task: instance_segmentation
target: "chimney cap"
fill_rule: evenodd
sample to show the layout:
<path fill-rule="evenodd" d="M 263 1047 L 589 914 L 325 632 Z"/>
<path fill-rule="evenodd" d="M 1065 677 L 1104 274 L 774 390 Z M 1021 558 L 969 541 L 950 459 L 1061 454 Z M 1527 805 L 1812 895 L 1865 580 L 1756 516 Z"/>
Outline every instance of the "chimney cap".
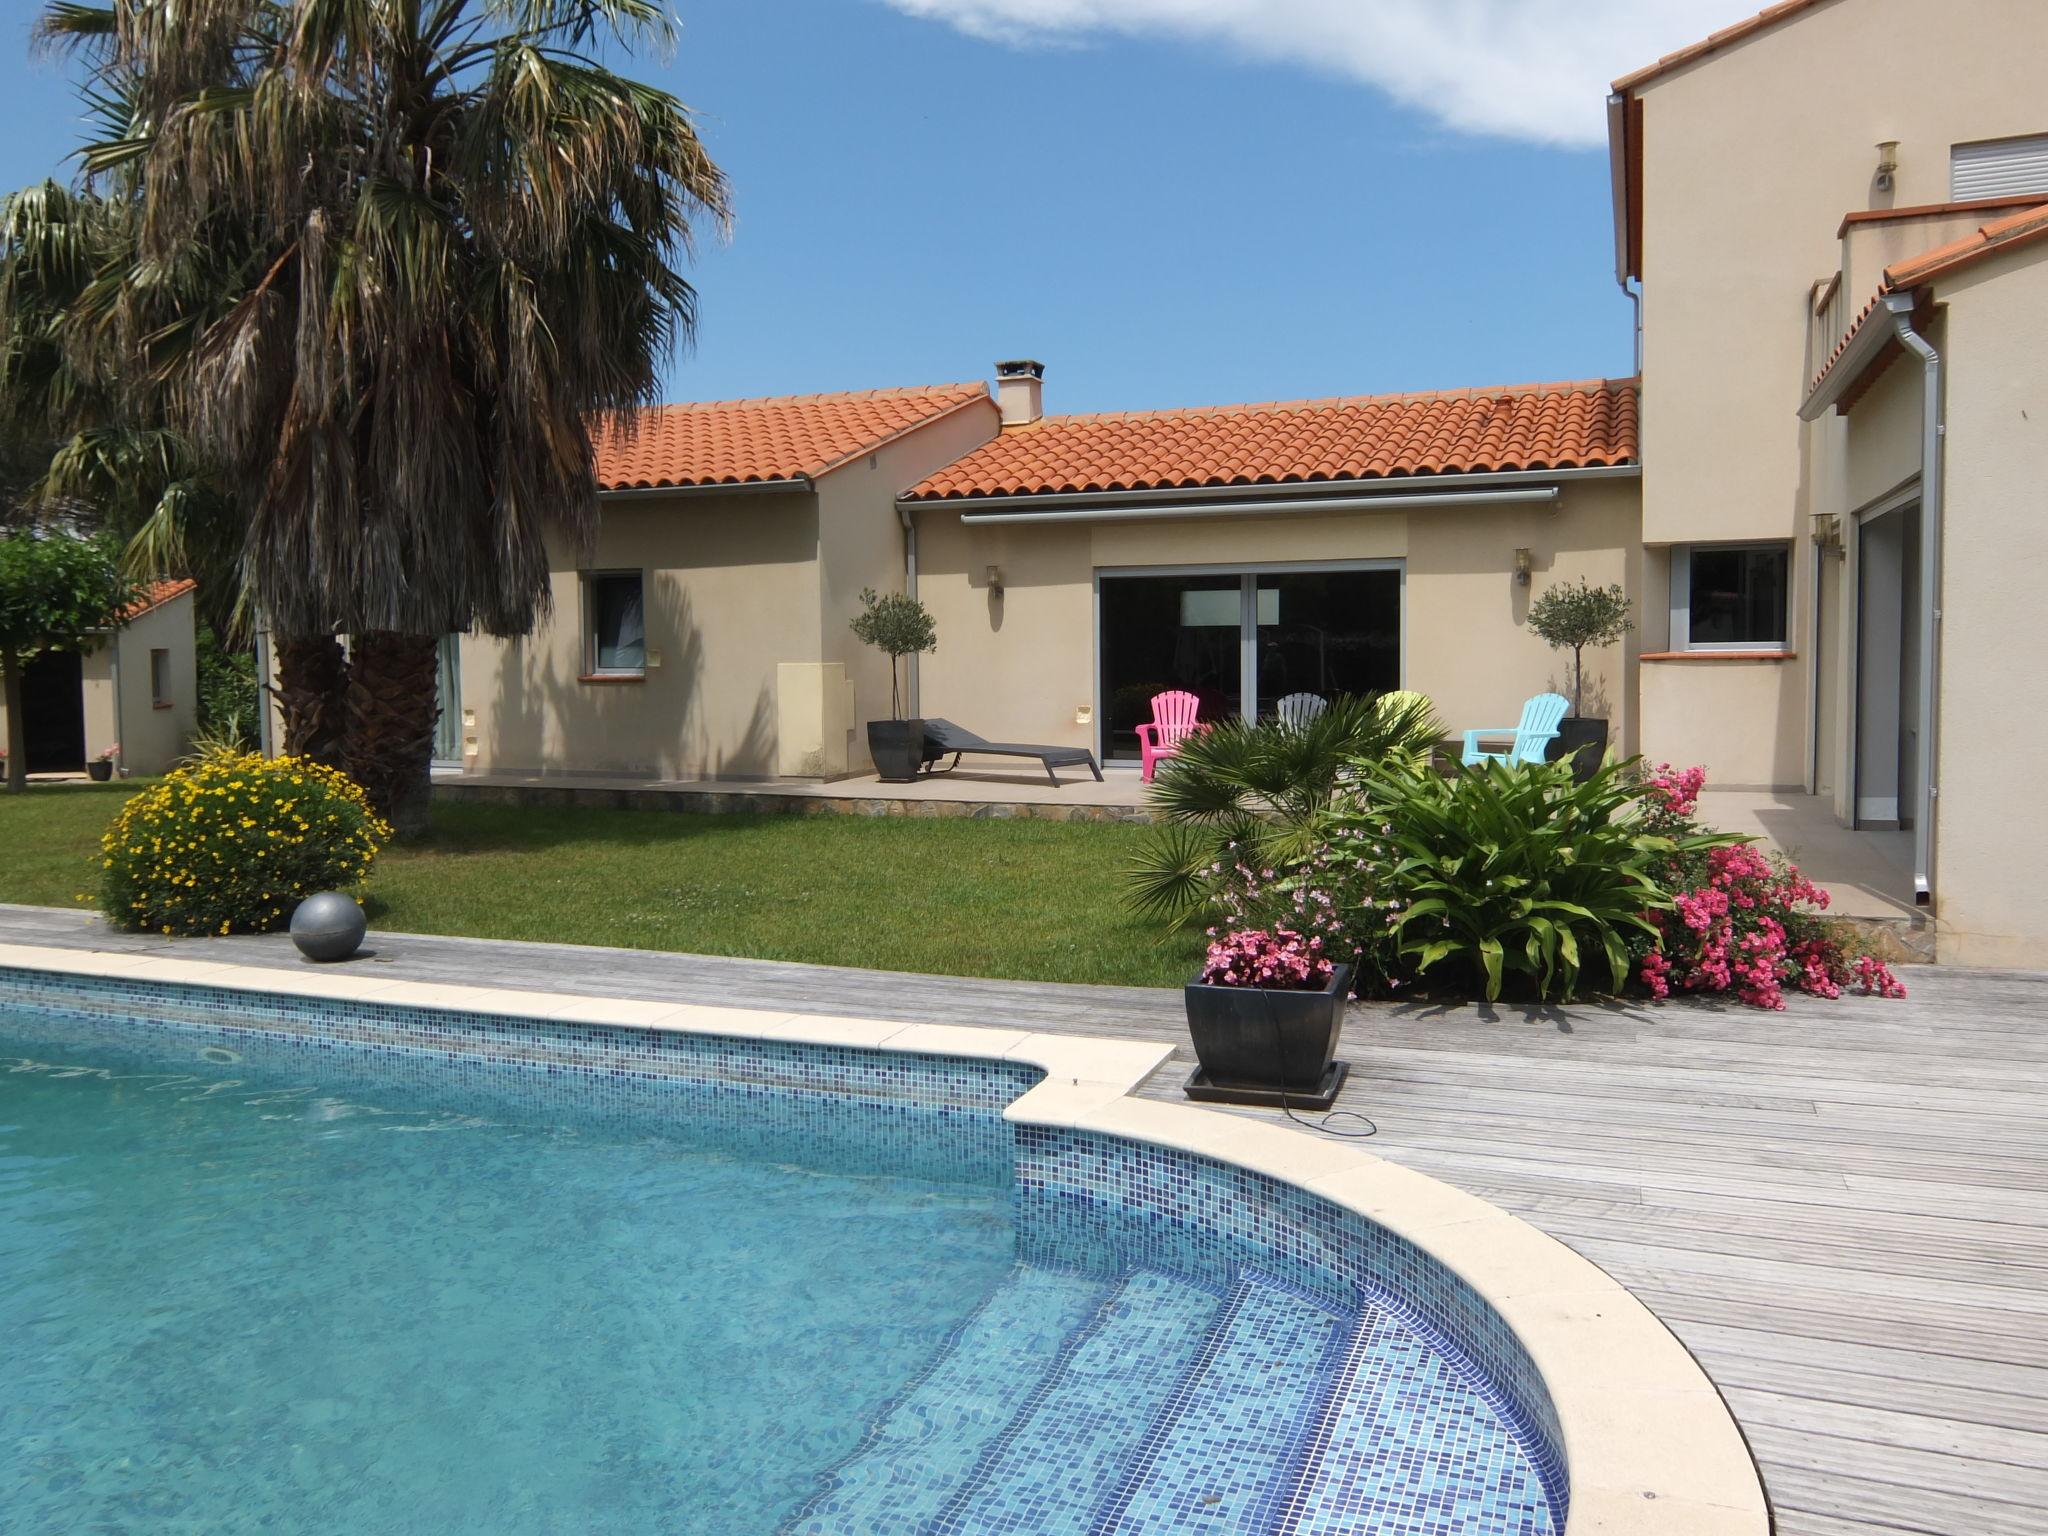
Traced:
<path fill-rule="evenodd" d="M 997 361 L 995 370 L 997 378 L 1016 377 L 1042 378 L 1044 374 L 1044 364 L 1036 360 L 1024 359 Z"/>

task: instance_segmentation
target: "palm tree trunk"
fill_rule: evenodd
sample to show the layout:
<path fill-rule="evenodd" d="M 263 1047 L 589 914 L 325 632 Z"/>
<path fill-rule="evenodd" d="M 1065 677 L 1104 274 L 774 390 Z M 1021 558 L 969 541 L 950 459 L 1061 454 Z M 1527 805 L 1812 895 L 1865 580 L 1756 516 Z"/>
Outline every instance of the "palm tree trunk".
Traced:
<path fill-rule="evenodd" d="M 286 755 L 308 758 L 333 768 L 344 766 L 346 713 L 345 694 L 350 667 L 338 639 L 331 635 L 275 636 L 279 699 Z"/>
<path fill-rule="evenodd" d="M 6 787 L 9 793 L 24 793 L 27 787 L 27 734 L 23 703 L 22 670 L 20 660 L 13 651 L 0 653 L 0 681 L 4 681 L 4 699 L 6 715 Z"/>
<path fill-rule="evenodd" d="M 374 631 L 352 636 L 347 685 L 347 769 L 402 840 L 424 836 L 429 826 L 430 773 L 437 704 L 438 636 Z"/>

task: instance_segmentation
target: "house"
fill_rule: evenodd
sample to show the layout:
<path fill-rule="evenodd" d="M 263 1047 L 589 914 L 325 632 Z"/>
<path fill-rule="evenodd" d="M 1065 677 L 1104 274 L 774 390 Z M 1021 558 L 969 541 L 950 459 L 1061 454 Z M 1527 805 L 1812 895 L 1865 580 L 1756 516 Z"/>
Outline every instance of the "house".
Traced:
<path fill-rule="evenodd" d="M 671 778 L 830 777 L 867 768 L 863 723 L 889 711 L 889 667 L 848 630 L 862 589 L 913 590 L 937 617 L 940 648 L 911 667 L 909 711 L 954 718 L 986 737 L 1086 747 L 1108 760 L 1136 759 L 1135 726 L 1164 687 L 1192 688 L 1214 715 L 1270 706 L 1285 694 L 1419 687 L 1457 722 L 1509 725 L 1521 699 L 1562 680 L 1561 660 L 1521 624 L 1532 594 L 1556 578 L 1637 584 L 1634 381 L 1621 380 L 1107 416 L 1045 416 L 1041 364 L 1000 364 L 994 402 L 984 384 L 665 407 L 632 440 L 606 439 L 598 459 L 605 508 L 598 547 L 589 561 L 557 560 L 552 618 L 529 638 L 462 642 L 459 711 L 464 766 L 479 773 L 612 773 Z M 1589 666 L 1589 693 L 1612 715 L 1617 743 L 1634 750 L 1633 663 L 1626 654 Z"/>
<path fill-rule="evenodd" d="M 2048 559 L 2040 489 L 2048 462 L 2048 118 L 2033 67 L 2048 46 L 2048 9 L 2030 0 L 1984 0 L 1945 12 L 1938 27 L 1913 0 L 1791 0 L 1615 83 L 1609 112 L 1618 278 L 1640 291 L 1645 637 L 1640 674 L 1641 742 L 1659 758 L 1711 763 L 1718 779 L 1818 794 L 1842 825 L 1900 845 L 1915 896 L 1934 912 L 1944 961 L 2038 965 L 2048 942 L 2048 818 L 2023 813 L 2018 769 L 2048 750 L 2038 671 L 2015 623 Z"/>
<path fill-rule="evenodd" d="M 1134 728 L 1163 687 L 1194 690 L 1210 714 L 1268 713 L 1285 694 L 1403 686 L 1428 693 L 1449 726 L 1498 725 L 1567 670 L 1524 623 L 1531 598 L 1557 581 L 1620 582 L 1636 601 L 1638 632 L 1588 663 L 1588 712 L 1608 716 L 1618 750 L 1711 767 L 1716 784 L 1816 800 L 1900 866 L 1900 882 L 1934 915 L 1944 960 L 2036 964 L 2048 939 L 2048 818 L 2024 814 L 2016 767 L 2048 756 L 2036 667 L 2014 624 L 2048 559 L 2042 434 L 2048 431 L 2048 121 L 2031 74 L 2048 41 L 2048 9 L 2028 0 L 1982 0 L 1931 30 L 1912 0 L 1790 0 L 1616 82 L 1608 104 L 1617 280 L 1639 306 L 1637 378 L 1087 416 L 1047 414 L 1041 364 L 999 363 L 993 394 L 978 384 L 667 407 L 599 454 L 605 523 L 592 561 L 557 560 L 552 621 L 526 641 L 466 641 L 450 655 L 445 756 L 473 772 L 603 772 L 677 778 L 831 777 L 865 768 L 862 723 L 887 711 L 888 669 L 847 632 L 862 588 L 914 590 L 937 616 L 940 648 L 912 668 L 912 712 L 950 717 L 988 737 L 1089 747 L 1111 762 L 1135 756 Z"/>
<path fill-rule="evenodd" d="M 1150 698 L 1170 686 L 1197 693 L 1207 715 L 1271 714 L 1280 697 L 1407 687 L 1427 692 L 1448 724 L 1510 726 L 1524 696 L 1555 686 L 1566 669 L 1523 623 L 1532 594 L 1557 579 L 1638 585 L 1635 383 L 1633 379 L 1145 413 L 1044 415 L 1042 368 L 1029 361 L 999 368 L 1000 431 L 985 444 L 910 487 L 898 502 L 914 540 L 916 591 L 938 620 L 940 650 L 919 660 L 919 706 L 997 738 L 1089 746 L 1106 760 L 1137 759 L 1136 725 L 1151 718 Z M 1634 661 L 1626 650 L 1589 667 L 1589 682 L 1623 748 L 1635 748 Z"/>
<path fill-rule="evenodd" d="M 115 761 L 123 774 L 155 774 L 167 771 L 186 750 L 198 720 L 194 581 L 183 579 L 150 583 L 123 612 L 118 622 L 80 652 L 41 652 L 24 667 L 23 700 L 30 772 L 78 772 L 118 747 Z M 5 705 L 0 702 L 0 742 L 5 740 Z"/>

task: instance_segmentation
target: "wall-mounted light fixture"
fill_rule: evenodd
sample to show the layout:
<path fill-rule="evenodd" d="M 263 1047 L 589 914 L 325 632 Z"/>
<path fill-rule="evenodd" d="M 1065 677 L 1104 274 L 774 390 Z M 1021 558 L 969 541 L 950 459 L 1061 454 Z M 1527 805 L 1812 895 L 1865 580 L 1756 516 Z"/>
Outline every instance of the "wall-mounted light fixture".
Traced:
<path fill-rule="evenodd" d="M 1001 567 L 997 564 L 988 564 L 985 569 L 986 584 L 993 595 L 1001 595 L 1004 589 L 1004 581 Z"/>
<path fill-rule="evenodd" d="M 1074 715 L 1075 724 L 1084 726 L 1092 724 L 1093 716 L 1093 710 L 1091 705 L 1081 705 L 1076 708 Z"/>
<path fill-rule="evenodd" d="M 1893 190 L 1898 166 L 1897 155 L 1898 141 L 1888 140 L 1877 143 L 1878 163 L 1874 183 L 1877 190 L 1887 192 Z"/>
<path fill-rule="evenodd" d="M 1514 553 L 1514 575 L 1516 584 L 1525 587 L 1531 584 L 1533 562 L 1531 549 L 1526 548 L 1517 548 Z"/>

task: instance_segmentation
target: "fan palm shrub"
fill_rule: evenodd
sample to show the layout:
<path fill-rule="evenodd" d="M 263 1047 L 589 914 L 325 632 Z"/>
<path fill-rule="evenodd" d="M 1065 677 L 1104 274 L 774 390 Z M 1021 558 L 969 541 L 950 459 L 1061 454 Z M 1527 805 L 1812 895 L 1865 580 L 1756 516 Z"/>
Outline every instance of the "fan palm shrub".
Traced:
<path fill-rule="evenodd" d="M 695 293 L 682 274 L 697 216 L 727 217 L 727 186 L 677 99 L 605 66 L 608 47 L 674 40 L 670 13 L 652 0 L 363 0 L 285 5 L 272 0 L 61 0 L 44 11 L 44 34 L 82 50 L 93 92 L 128 104 L 129 122 L 86 149 L 87 169 L 135 202 L 143 264 L 176 260 L 215 230 L 234 229 L 250 253 L 170 389 L 169 422 L 215 465 L 246 519 L 242 569 L 286 660 L 338 672 L 333 636 L 348 634 L 345 766 L 402 834 L 424 829 L 435 707 L 435 646 L 445 632 L 523 635 L 547 610 L 550 533 L 575 552 L 589 549 L 597 518 L 593 432 L 632 429 L 632 411 L 654 400 L 663 361 L 694 331 Z M 146 290 L 123 283 L 108 312 L 116 334 L 144 336 Z"/>
<path fill-rule="evenodd" d="M 1130 871 L 1130 900 L 1136 908 L 1180 926 L 1207 915 L 1242 867 L 1255 872 L 1296 870 L 1313 860 L 1328 839 L 1323 817 L 1360 765 L 1426 763 L 1443 730 L 1425 696 L 1405 694 L 1341 696 L 1311 721 L 1294 727 L 1275 719 L 1218 721 L 1182 741 L 1177 755 L 1161 765 L 1149 796 L 1149 807 L 1162 823 Z"/>

